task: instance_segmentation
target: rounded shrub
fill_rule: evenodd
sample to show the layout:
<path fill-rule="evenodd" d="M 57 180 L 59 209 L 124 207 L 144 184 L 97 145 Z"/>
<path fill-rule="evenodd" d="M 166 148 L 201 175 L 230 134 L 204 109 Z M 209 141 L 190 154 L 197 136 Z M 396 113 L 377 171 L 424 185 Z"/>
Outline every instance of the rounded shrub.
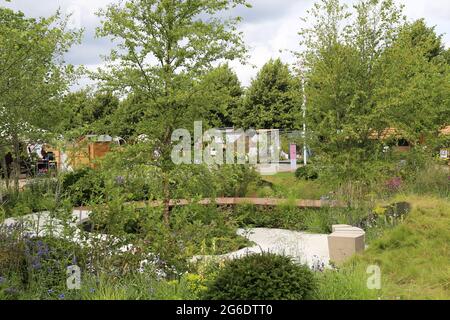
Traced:
<path fill-rule="evenodd" d="M 211 300 L 305 300 L 310 298 L 315 289 L 314 273 L 306 266 L 295 264 L 290 258 L 269 253 L 265 253 L 260 255 L 250 255 L 240 259 L 227 262 L 214 281 L 210 282 L 204 298 Z"/>
<path fill-rule="evenodd" d="M 316 169 L 310 166 L 303 166 L 301 167 L 300 167 L 296 170 L 295 175 L 297 179 L 310 180 L 317 180 L 319 177 L 319 175 Z"/>

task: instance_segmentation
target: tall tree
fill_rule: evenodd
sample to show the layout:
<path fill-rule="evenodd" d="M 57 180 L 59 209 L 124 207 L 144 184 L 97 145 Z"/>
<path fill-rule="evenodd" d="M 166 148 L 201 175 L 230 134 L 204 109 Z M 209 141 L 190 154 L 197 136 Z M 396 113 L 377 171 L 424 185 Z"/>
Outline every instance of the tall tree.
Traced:
<path fill-rule="evenodd" d="M 374 99 L 376 67 L 382 54 L 395 40 L 402 21 L 401 7 L 396 6 L 394 2 L 389 0 L 361 0 L 355 4 L 352 10 L 338 0 L 319 0 L 308 13 L 307 26 L 300 31 L 301 41 L 304 51 L 299 54 L 301 71 L 306 79 L 307 111 L 310 131 L 310 142 L 322 158 L 334 164 L 330 167 L 342 169 L 343 176 L 350 178 L 366 171 L 362 165 L 355 167 L 356 162 L 363 164 L 369 159 L 373 159 L 381 149 L 371 138 L 373 131 L 385 129 L 388 121 L 375 112 L 375 103 Z"/>
<path fill-rule="evenodd" d="M 287 64 L 282 63 L 280 59 L 272 60 L 272 59 L 264 65 L 252 82 L 246 93 L 243 105 L 236 114 L 236 120 L 239 125 L 245 128 L 266 129 L 274 128 L 281 129 L 298 129 L 300 125 L 301 97 L 301 88 L 300 79 L 296 78 L 291 72 Z"/>
<path fill-rule="evenodd" d="M 2 116 L 0 120 L 0 130 L 1 140 L 12 146 L 14 157 L 14 177 L 15 185 L 17 189 L 20 172 L 20 141 L 42 135 L 42 129 L 51 129 L 53 125 L 52 121 L 52 115 L 56 109 L 59 97 L 65 92 L 75 73 L 73 66 L 65 64 L 63 57 L 73 43 L 79 41 L 80 32 L 66 31 L 67 20 L 58 13 L 48 18 L 32 19 L 26 18 L 23 13 L 0 7 L 0 112 Z"/>
<path fill-rule="evenodd" d="M 108 134 L 109 128 L 108 124 L 112 115 L 119 108 L 119 99 L 112 92 L 104 91 L 106 92 L 98 91 L 93 93 L 88 89 L 84 89 L 76 92 L 71 92 L 64 96 L 61 101 L 60 107 L 64 111 L 61 115 L 61 123 L 60 127 L 62 132 L 69 133 L 66 131 L 75 131 L 72 133 L 76 135 L 91 134 Z"/>
<path fill-rule="evenodd" d="M 148 107 L 148 104 L 145 97 L 134 94 L 129 94 L 124 100 L 120 101 L 119 105 L 117 109 L 108 119 L 107 131 L 111 134 L 119 136 L 127 140 L 134 137 L 138 136 L 140 134 L 137 130 L 139 125 L 144 117 L 145 111 Z"/>
<path fill-rule="evenodd" d="M 218 128 L 221 127 L 233 127 L 235 124 L 234 116 L 236 111 L 241 105 L 244 92 L 237 75 L 227 64 L 223 64 L 207 73 L 204 77 L 201 78 L 197 86 L 197 92 L 193 98 L 192 102 L 198 109 L 205 126 Z"/>
<path fill-rule="evenodd" d="M 345 178 L 355 178 L 366 175 L 369 171 L 370 163 L 382 155 L 384 139 L 372 139 L 378 134 L 379 138 L 387 128 L 394 127 L 412 142 L 418 141 L 422 134 L 435 131 L 437 125 L 448 109 L 449 93 L 448 68 L 440 37 L 420 20 L 411 24 L 406 24 L 401 7 L 391 0 L 361 0 L 355 4 L 352 12 L 338 0 L 321 0 L 314 7 L 310 16 L 315 22 L 301 31 L 302 43 L 307 49 L 300 54 L 302 68 L 307 81 L 307 88 L 309 124 L 316 138 L 311 140 L 323 158 L 328 160 L 333 164 L 332 168 L 340 168 Z"/>
<path fill-rule="evenodd" d="M 376 106 L 374 114 L 382 115 L 389 125 L 401 130 L 411 142 L 418 142 L 423 135 L 430 134 L 436 131 L 450 120 L 448 112 L 450 108 L 450 69 L 443 56 L 444 51 L 440 36 L 436 35 L 433 28 L 428 28 L 421 19 L 413 23 L 406 24 L 401 30 L 398 37 L 391 47 L 386 49 L 379 61 L 377 75 L 374 79 L 376 89 L 373 100 Z"/>
<path fill-rule="evenodd" d="M 171 136 L 174 129 L 181 128 L 196 117 L 196 111 L 189 108 L 193 93 L 194 81 L 211 69 L 213 63 L 223 60 L 231 60 L 244 57 L 245 50 L 240 33 L 235 29 L 239 18 L 229 19 L 221 18 L 220 13 L 238 5 L 246 5 L 245 0 L 130 0 L 122 4 L 112 4 L 98 14 L 102 17 L 102 25 L 98 32 L 99 36 L 109 37 L 119 43 L 118 48 L 112 51 L 108 59 L 108 68 L 98 73 L 97 77 L 104 81 L 104 85 L 112 89 L 145 97 L 148 106 L 145 111 L 145 116 L 139 126 L 140 133 L 146 134 L 154 144 L 158 155 L 154 163 L 162 170 L 164 185 L 164 220 L 169 223 L 169 174 L 174 165 L 171 160 Z"/>

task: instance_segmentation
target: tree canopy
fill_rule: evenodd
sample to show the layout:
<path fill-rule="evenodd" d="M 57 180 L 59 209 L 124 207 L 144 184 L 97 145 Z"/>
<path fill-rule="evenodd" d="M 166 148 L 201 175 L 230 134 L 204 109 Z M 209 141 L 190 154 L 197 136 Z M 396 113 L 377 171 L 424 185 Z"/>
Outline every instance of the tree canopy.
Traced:
<path fill-rule="evenodd" d="M 238 125 L 244 128 L 267 129 L 275 128 L 278 129 L 297 129 L 301 126 L 300 119 L 300 114 L 302 102 L 301 95 L 301 82 L 300 78 L 294 76 L 289 69 L 288 65 L 283 63 L 279 58 L 275 60 L 271 60 L 264 65 L 252 82 L 245 95 L 244 101 L 241 107 L 237 110 L 235 119 Z"/>
<path fill-rule="evenodd" d="M 12 146 L 14 157 L 14 168 L 16 188 L 18 184 L 20 148 L 20 140 L 36 139 L 43 134 L 45 130 L 53 128 L 56 124 L 54 120 L 60 98 L 67 90 L 76 73 L 74 67 L 65 63 L 64 55 L 73 44 L 79 41 L 80 33 L 66 30 L 67 18 L 62 16 L 59 12 L 48 18 L 33 19 L 25 17 L 23 13 L 0 7 L 0 141 L 0 145 Z"/>

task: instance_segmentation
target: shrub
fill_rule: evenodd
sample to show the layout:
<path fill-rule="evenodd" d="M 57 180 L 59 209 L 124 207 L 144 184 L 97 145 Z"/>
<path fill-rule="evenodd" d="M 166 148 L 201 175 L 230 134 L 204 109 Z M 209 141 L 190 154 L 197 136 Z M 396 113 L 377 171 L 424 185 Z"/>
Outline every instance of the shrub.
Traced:
<path fill-rule="evenodd" d="M 102 196 L 104 192 L 105 185 L 103 177 L 102 178 L 101 173 L 88 167 L 86 167 L 66 174 L 63 179 L 62 185 L 64 194 L 70 198 L 71 202 L 75 205 L 86 205 L 93 201 L 97 198 Z"/>
<path fill-rule="evenodd" d="M 316 169 L 313 167 L 309 165 L 307 166 L 300 167 L 296 170 L 295 175 L 298 178 L 296 179 L 311 180 L 317 180 L 319 177 L 319 175 Z"/>
<path fill-rule="evenodd" d="M 214 178 L 217 190 L 218 196 L 231 197 L 242 197 L 246 195 L 251 185 L 259 182 L 259 176 L 255 170 L 251 167 L 247 165 L 221 165 L 218 169 L 213 171 Z"/>
<path fill-rule="evenodd" d="M 265 253 L 261 255 L 250 255 L 238 260 L 227 262 L 225 266 L 219 273 L 216 279 L 208 284 L 208 289 L 205 295 L 205 299 L 218 300 L 302 300 L 309 299 L 315 287 L 314 274 L 308 267 L 295 264 L 290 258 L 273 254 Z"/>

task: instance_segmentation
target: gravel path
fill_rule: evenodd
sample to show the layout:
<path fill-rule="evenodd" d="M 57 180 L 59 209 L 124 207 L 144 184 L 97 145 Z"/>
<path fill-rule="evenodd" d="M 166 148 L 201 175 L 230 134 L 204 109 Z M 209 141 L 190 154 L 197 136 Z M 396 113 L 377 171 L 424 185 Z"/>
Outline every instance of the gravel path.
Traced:
<path fill-rule="evenodd" d="M 219 256 L 198 256 L 193 258 L 193 262 L 203 259 L 237 259 L 245 256 L 249 254 L 258 254 L 264 252 L 268 252 L 292 257 L 297 263 L 306 264 L 312 268 L 317 269 L 329 268 L 328 235 L 318 234 L 312 234 L 287 230 L 262 228 L 257 228 L 253 229 L 239 229 L 238 234 L 245 237 L 254 243 L 254 246 L 242 249 L 238 251 Z"/>

